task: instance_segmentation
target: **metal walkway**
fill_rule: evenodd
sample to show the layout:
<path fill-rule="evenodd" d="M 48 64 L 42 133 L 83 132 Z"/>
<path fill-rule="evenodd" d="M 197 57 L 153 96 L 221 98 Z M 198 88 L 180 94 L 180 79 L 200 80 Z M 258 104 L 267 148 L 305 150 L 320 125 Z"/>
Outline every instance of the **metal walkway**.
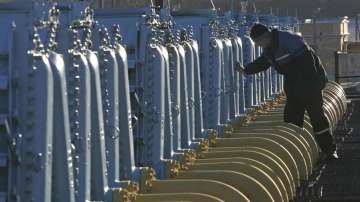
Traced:
<path fill-rule="evenodd" d="M 338 147 L 338 152 L 340 159 L 327 165 L 321 166 L 314 175 L 312 180 L 304 185 L 300 191 L 299 189 L 299 198 L 295 201 L 303 202 L 307 201 L 326 202 L 360 202 L 360 99 L 353 99 L 349 101 L 348 115 L 342 126 L 335 133 L 335 135 Z"/>
<path fill-rule="evenodd" d="M 348 135 L 345 131 L 342 131 L 343 134 L 335 134 L 340 137 L 339 150 L 339 154 L 341 159 L 335 162 L 328 165 L 325 169 L 319 180 L 318 185 L 322 190 L 321 201 L 337 201 L 341 202 L 348 201 L 360 201 L 360 100 L 352 100 L 349 110 L 350 110 L 348 119 L 346 122 L 347 126 L 350 130 Z M 345 138 L 340 136 L 346 134 Z"/>

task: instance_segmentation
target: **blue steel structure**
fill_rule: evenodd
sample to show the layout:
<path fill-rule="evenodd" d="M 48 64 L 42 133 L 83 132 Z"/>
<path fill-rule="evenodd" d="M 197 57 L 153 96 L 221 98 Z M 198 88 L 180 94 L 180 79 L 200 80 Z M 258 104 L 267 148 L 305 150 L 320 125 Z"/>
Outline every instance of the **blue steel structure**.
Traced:
<path fill-rule="evenodd" d="M 110 201 L 114 190 L 121 188 L 128 180 L 139 181 L 144 167 L 153 167 L 160 178 L 164 178 L 168 175 L 167 166 L 175 160 L 182 161 L 195 149 L 199 149 L 216 131 L 222 137 L 231 124 L 256 107 L 261 105 L 282 91 L 282 79 L 271 69 L 253 76 L 245 76 L 235 72 L 234 65 L 237 61 L 246 65 L 261 54 L 261 50 L 255 46 L 248 34 L 250 26 L 259 20 L 273 26 L 275 16 L 258 16 L 254 14 L 230 12 L 220 17 L 215 10 L 195 10 L 172 12 L 165 8 L 158 15 L 153 7 L 140 9 L 105 9 L 91 10 L 84 2 L 53 4 L 47 3 L 0 3 L 0 22 L 2 37 L 0 41 L 0 146 L 0 201 Z M 296 20 L 288 18 L 279 18 L 282 29 L 296 30 Z"/>

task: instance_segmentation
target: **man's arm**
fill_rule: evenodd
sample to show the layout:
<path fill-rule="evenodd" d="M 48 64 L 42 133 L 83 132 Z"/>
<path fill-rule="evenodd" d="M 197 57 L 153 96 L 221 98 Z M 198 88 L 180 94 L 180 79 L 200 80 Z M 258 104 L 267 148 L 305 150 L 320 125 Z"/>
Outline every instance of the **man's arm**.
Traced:
<path fill-rule="evenodd" d="M 270 64 L 264 56 L 261 56 L 252 62 L 246 65 L 245 68 L 239 63 L 237 63 L 237 65 L 236 70 L 240 72 L 240 73 L 251 74 L 255 74 L 265 70 L 269 68 L 270 66 Z"/>

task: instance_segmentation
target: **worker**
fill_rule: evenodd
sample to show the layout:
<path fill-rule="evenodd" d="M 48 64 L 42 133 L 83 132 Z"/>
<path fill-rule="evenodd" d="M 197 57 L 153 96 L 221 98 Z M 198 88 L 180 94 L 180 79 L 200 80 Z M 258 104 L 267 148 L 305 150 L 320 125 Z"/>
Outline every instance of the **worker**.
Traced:
<path fill-rule="evenodd" d="M 279 74 L 284 75 L 284 89 L 286 96 L 286 103 L 284 111 L 284 120 L 285 122 L 294 124 L 302 128 L 304 120 L 305 109 L 310 117 L 311 124 L 313 128 L 316 140 L 322 152 L 322 159 L 326 163 L 338 159 L 336 151 L 336 145 L 334 142 L 328 122 L 324 114 L 322 91 L 328 81 L 326 73 L 320 60 L 313 50 L 304 40 L 300 35 L 286 31 L 282 31 L 275 29 L 270 29 L 261 23 L 255 23 L 250 30 L 250 36 L 257 46 L 263 47 L 263 54 L 255 60 L 244 67 L 239 63 L 236 64 L 236 70 L 244 74 L 255 74 L 259 72 L 264 71 L 271 66 L 275 68 Z"/>

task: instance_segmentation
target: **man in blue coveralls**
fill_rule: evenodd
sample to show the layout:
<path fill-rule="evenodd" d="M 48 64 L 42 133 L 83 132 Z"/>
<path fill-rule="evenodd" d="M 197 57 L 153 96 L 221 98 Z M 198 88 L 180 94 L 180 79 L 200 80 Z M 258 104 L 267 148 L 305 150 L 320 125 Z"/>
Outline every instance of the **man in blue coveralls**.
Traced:
<path fill-rule="evenodd" d="M 250 31 L 250 36 L 255 44 L 263 48 L 263 54 L 251 63 L 246 65 L 245 68 L 238 62 L 236 68 L 240 73 L 251 74 L 255 74 L 265 70 L 272 66 L 277 70 L 277 72 L 284 75 L 284 89 L 287 99 L 284 111 L 284 121 L 298 126 L 303 127 L 304 117 L 305 109 L 310 118 L 314 131 L 316 140 L 324 155 L 324 160 L 328 162 L 338 158 L 336 151 L 336 147 L 326 118 L 322 107 L 323 103 L 322 90 L 325 86 L 328 80 L 327 79 L 326 73 L 320 60 L 311 47 L 297 34 L 285 31 L 280 31 L 276 29 L 268 29 L 264 24 L 254 24 Z"/>

